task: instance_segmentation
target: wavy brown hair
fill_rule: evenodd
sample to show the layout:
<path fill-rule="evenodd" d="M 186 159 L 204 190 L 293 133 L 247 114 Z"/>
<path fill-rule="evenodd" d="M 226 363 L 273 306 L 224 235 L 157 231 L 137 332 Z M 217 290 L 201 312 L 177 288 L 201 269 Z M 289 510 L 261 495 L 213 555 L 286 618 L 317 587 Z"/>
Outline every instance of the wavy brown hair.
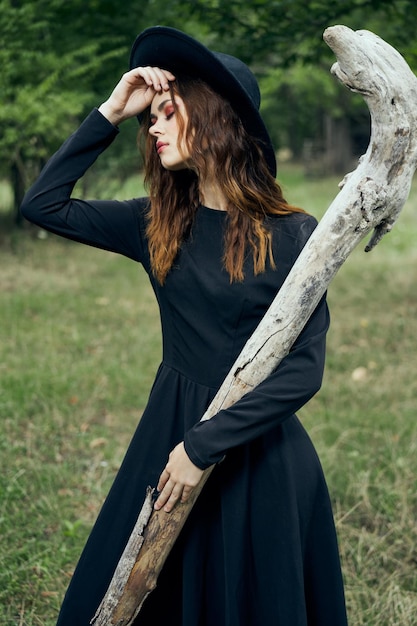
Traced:
<path fill-rule="evenodd" d="M 163 284 L 185 237 L 190 232 L 195 214 L 200 203 L 199 192 L 199 180 L 213 179 L 218 182 L 227 201 L 228 225 L 225 233 L 223 262 L 231 281 L 242 281 L 244 277 L 244 261 L 248 250 L 252 251 L 254 274 L 264 272 L 267 260 L 275 267 L 272 252 L 272 235 L 265 218 L 269 215 L 286 215 L 303 210 L 288 204 L 282 194 L 282 190 L 268 169 L 261 147 L 246 131 L 241 121 L 229 103 L 201 80 L 184 77 L 170 83 L 171 96 L 179 127 L 179 146 L 184 136 L 194 170 L 169 171 L 163 168 L 155 148 L 155 139 L 148 134 L 150 111 L 145 111 L 142 127 L 144 138 L 145 181 L 150 197 L 147 230 L 152 270 L 158 281 Z M 188 118 L 187 128 L 180 112 L 175 106 L 175 93 L 184 100 Z"/>

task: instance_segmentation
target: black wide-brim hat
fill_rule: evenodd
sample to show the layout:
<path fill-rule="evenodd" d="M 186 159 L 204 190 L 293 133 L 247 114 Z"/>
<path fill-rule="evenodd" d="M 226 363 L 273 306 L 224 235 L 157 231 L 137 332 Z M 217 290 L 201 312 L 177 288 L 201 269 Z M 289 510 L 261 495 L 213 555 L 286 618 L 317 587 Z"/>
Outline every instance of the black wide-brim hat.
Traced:
<path fill-rule="evenodd" d="M 175 75 L 187 74 L 187 76 L 199 78 L 204 81 L 218 93 L 229 101 L 241 119 L 245 129 L 259 144 L 264 154 L 267 164 L 272 175 L 276 177 L 276 162 L 274 149 L 268 132 L 259 112 L 260 102 L 260 93 L 257 81 L 250 69 L 240 60 L 227 54 L 211 51 L 198 41 L 179 30 L 170 27 L 156 26 L 144 30 L 136 39 L 131 50 L 130 63 L 130 69 L 142 66 L 154 66 L 170 71 Z"/>

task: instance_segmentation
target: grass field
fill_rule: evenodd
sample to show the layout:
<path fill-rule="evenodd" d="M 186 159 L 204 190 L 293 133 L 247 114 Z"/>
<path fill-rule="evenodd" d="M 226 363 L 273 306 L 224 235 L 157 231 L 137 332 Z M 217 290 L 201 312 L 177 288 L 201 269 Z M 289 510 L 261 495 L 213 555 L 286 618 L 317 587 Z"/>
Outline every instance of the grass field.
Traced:
<path fill-rule="evenodd" d="M 2 548 L 0 554 L 0 623 L 5 626 L 52 626 L 73 567 L 143 409 L 160 356 L 159 326 L 155 304 L 143 272 L 134 263 L 114 255 L 57 239 L 31 228 L 21 232 L 3 230 L 0 236 L 0 287 L 1 309 L 0 342 L 0 527 Z M 330 287 L 329 300 L 332 316 L 326 373 L 322 390 L 300 414 L 320 454 L 331 493 L 340 542 L 350 626 L 409 626 L 417 624 L 417 231 L 416 186 L 393 232 L 368 256 L 359 247 L 347 261 Z M 305 181 L 299 168 L 286 168 L 281 173 L 286 195 L 319 217 L 337 192 L 336 179 Z M 7 189 L 0 186 L 0 203 L 7 204 Z M 125 195 L 135 195 L 135 191 L 127 185 Z"/>

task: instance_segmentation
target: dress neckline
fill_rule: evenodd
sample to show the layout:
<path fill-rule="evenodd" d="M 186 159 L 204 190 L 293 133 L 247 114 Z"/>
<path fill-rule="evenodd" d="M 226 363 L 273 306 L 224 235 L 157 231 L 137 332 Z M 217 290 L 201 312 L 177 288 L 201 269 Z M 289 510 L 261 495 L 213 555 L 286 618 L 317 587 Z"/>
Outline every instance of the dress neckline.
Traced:
<path fill-rule="evenodd" d="M 209 212 L 213 214 L 220 214 L 227 215 L 227 210 L 216 209 L 214 208 L 208 207 L 202 204 L 200 204 L 199 207 L 200 208 L 207 212 Z"/>

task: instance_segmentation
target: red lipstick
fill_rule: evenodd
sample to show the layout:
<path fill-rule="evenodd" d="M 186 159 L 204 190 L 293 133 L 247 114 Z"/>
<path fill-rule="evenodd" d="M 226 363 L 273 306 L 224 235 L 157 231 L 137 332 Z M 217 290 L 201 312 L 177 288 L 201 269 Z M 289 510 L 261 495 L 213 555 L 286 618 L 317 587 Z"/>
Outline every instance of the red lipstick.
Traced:
<path fill-rule="evenodd" d="M 161 141 L 158 141 L 156 144 L 156 149 L 158 154 L 160 154 L 160 153 L 168 144 Z"/>

